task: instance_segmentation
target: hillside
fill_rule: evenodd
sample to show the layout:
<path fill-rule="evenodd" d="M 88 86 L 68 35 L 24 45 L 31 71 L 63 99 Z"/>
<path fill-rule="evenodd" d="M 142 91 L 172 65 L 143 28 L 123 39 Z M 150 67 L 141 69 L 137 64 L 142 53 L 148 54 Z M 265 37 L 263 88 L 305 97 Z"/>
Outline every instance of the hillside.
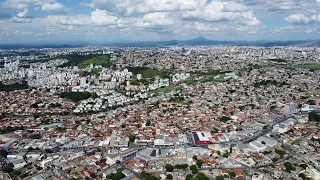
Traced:
<path fill-rule="evenodd" d="M 91 64 L 98 65 L 100 65 L 104 67 L 108 67 L 112 66 L 112 63 L 110 61 L 110 56 L 108 55 L 99 55 L 101 56 L 94 57 L 90 59 L 80 62 L 77 66 L 80 68 L 85 68 Z"/>

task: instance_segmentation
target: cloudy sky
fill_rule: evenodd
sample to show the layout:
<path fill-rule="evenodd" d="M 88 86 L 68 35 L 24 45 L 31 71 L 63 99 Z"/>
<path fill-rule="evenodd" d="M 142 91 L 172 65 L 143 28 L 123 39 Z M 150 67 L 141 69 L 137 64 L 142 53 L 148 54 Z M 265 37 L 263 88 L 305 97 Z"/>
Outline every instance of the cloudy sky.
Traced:
<path fill-rule="evenodd" d="M 102 43 L 138 41 L 178 40 L 194 38 L 200 36 L 215 40 L 293 40 L 320 39 L 320 0 L 0 0 L 0 44 L 7 43 L 69 43 L 73 42 Z"/>

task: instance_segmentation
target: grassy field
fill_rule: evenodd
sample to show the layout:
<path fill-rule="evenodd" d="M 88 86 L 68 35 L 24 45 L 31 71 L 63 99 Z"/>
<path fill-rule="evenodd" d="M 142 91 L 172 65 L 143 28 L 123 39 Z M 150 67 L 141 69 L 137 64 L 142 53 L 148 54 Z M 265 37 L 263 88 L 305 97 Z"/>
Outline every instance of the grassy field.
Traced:
<path fill-rule="evenodd" d="M 226 73 L 219 70 L 210 70 L 208 71 L 204 72 L 206 71 L 201 72 L 203 71 L 190 72 L 190 74 L 192 74 L 204 76 L 216 76 L 220 74 L 222 74 Z"/>
<path fill-rule="evenodd" d="M 94 76 L 93 75 L 99 76 L 102 71 L 101 69 L 94 69 L 90 72 L 88 72 L 88 75 Z"/>
<path fill-rule="evenodd" d="M 100 65 L 104 67 L 109 67 L 113 64 L 110 61 L 110 56 L 108 55 L 99 55 L 101 56 L 94 57 L 90 59 L 80 62 L 78 65 L 79 68 L 85 68 L 91 64 L 98 65 Z"/>
<path fill-rule="evenodd" d="M 86 55 L 82 55 L 76 53 L 72 54 L 66 55 L 61 55 L 55 58 L 58 59 L 66 59 L 69 61 L 65 63 L 64 64 L 59 66 L 60 67 L 69 67 L 76 66 L 83 61 L 85 61 L 92 58 L 96 57 L 98 55 L 92 54 Z"/>
<path fill-rule="evenodd" d="M 145 78 L 152 78 L 158 76 L 162 78 L 169 78 L 169 72 L 163 71 L 158 70 L 149 68 L 147 67 L 129 67 L 128 70 L 134 74 L 142 74 L 142 77 Z"/>
<path fill-rule="evenodd" d="M 315 69 L 319 70 L 320 68 L 320 64 L 319 64 L 313 63 L 315 64 L 307 64 L 299 65 L 298 67 L 302 68 Z"/>

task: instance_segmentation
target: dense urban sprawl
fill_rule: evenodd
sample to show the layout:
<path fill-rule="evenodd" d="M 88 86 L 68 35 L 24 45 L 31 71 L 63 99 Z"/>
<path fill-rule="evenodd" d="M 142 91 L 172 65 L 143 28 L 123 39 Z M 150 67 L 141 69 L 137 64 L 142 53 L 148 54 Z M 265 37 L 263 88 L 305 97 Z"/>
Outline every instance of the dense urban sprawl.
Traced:
<path fill-rule="evenodd" d="M 320 133 L 319 129 L 320 113 L 320 48 L 296 47 L 274 47 L 202 46 L 179 46 L 151 48 L 125 48 L 88 46 L 79 48 L 57 48 L 6 50 L 0 51 L 0 160 L 1 166 L 0 179 L 30 179 L 34 180 L 53 179 L 110 179 L 114 180 L 157 179 L 193 179 L 202 180 L 245 179 L 260 180 L 275 179 L 320 180 Z"/>

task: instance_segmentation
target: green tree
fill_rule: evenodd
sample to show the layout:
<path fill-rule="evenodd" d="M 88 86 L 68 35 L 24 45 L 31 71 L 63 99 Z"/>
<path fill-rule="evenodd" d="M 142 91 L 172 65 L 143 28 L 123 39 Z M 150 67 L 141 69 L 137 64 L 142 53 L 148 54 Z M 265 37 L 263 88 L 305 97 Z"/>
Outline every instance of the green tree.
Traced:
<path fill-rule="evenodd" d="M 3 157 L 3 158 L 7 158 L 8 153 L 7 152 L 5 149 L 0 149 L 0 158 Z"/>
<path fill-rule="evenodd" d="M 223 155 L 223 157 L 228 158 L 229 157 L 229 153 L 227 152 L 226 151 Z"/>
<path fill-rule="evenodd" d="M 106 161 L 106 159 L 102 158 L 100 161 L 100 163 L 105 163 Z"/>
<path fill-rule="evenodd" d="M 167 164 L 166 163 L 165 168 L 167 172 L 172 172 L 174 169 L 173 165 L 169 164 Z"/>
<path fill-rule="evenodd" d="M 151 126 L 151 122 L 152 121 L 148 120 L 147 119 L 146 126 Z"/>
<path fill-rule="evenodd" d="M 169 173 L 166 177 L 166 179 L 170 179 L 169 180 L 173 179 L 173 176 L 170 174 Z"/>
<path fill-rule="evenodd" d="M 320 122 L 320 116 L 317 112 L 313 111 L 309 113 L 308 116 L 309 121 L 311 121 Z"/>
<path fill-rule="evenodd" d="M 88 92 L 64 92 L 60 94 L 60 98 L 66 98 L 71 100 L 75 102 L 79 102 L 81 100 L 87 99 L 91 97 L 93 95 Z"/>
<path fill-rule="evenodd" d="M 144 178 L 148 175 L 147 174 L 146 171 L 142 171 L 140 174 L 141 177 Z"/>
<path fill-rule="evenodd" d="M 293 164 L 289 162 L 285 162 L 284 165 L 286 168 L 287 173 L 288 172 L 294 171 L 297 169 L 292 165 Z"/>
<path fill-rule="evenodd" d="M 236 177 L 236 173 L 233 171 L 228 171 L 228 173 L 231 179 L 232 179 Z"/>
<path fill-rule="evenodd" d="M 278 149 L 275 149 L 275 152 L 280 155 L 282 156 L 286 154 L 286 152 L 282 150 Z"/>
<path fill-rule="evenodd" d="M 185 180 L 192 180 L 193 176 L 194 175 L 188 174 L 187 173 Z"/>
<path fill-rule="evenodd" d="M 308 104 L 311 105 L 316 105 L 315 102 L 315 100 L 308 100 Z"/>
<path fill-rule="evenodd" d="M 306 164 L 300 164 L 299 166 L 306 170 L 306 168 L 309 166 Z"/>
<path fill-rule="evenodd" d="M 196 163 L 199 169 L 200 168 L 201 168 L 203 164 L 203 161 L 200 159 L 199 158 L 196 162 Z"/>
<path fill-rule="evenodd" d="M 3 172 L 8 173 L 12 172 L 13 171 L 14 171 L 13 167 L 14 167 L 13 163 L 9 163 L 5 165 L 3 169 Z"/>
<path fill-rule="evenodd" d="M 192 165 L 189 167 L 193 174 L 197 174 L 198 173 L 198 169 L 196 165 Z"/>
<path fill-rule="evenodd" d="M 129 138 L 130 142 L 134 142 L 135 140 L 135 135 L 131 134 L 130 133 Z"/>
<path fill-rule="evenodd" d="M 197 156 L 195 154 L 193 157 L 194 160 L 197 160 Z"/>
<path fill-rule="evenodd" d="M 199 173 L 195 176 L 194 180 L 211 180 L 203 173 Z"/>
<path fill-rule="evenodd" d="M 216 180 L 224 180 L 224 176 L 218 176 L 217 175 Z"/>

